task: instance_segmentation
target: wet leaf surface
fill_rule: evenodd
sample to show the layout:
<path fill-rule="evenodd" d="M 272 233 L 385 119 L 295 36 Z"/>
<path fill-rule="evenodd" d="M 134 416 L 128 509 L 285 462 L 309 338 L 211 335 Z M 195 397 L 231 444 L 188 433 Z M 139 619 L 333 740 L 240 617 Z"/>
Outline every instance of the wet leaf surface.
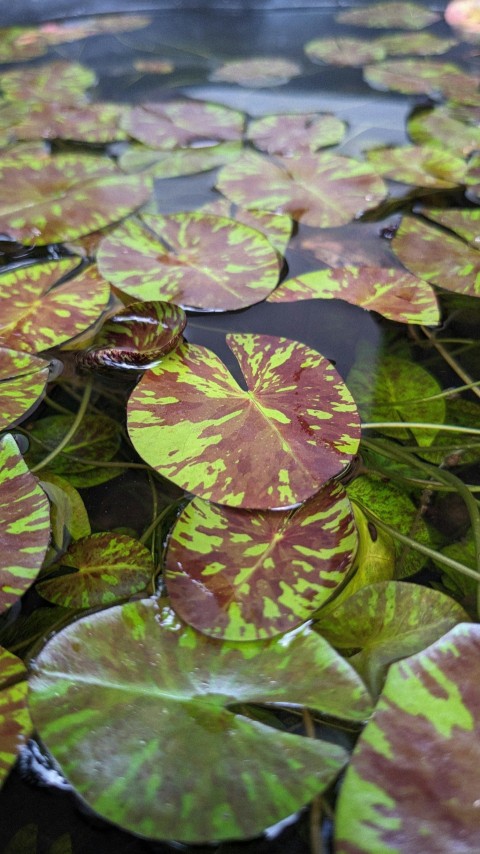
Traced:
<path fill-rule="evenodd" d="M 176 177 L 208 171 L 236 159 L 242 151 L 242 143 L 233 141 L 200 148 L 185 148 L 162 151 L 158 149 L 137 146 L 128 150 L 119 158 L 119 165 L 123 171 L 133 173 L 148 169 L 149 174 L 158 179 Z"/>
<path fill-rule="evenodd" d="M 447 105 L 442 105 L 415 113 L 408 119 L 407 127 L 409 135 L 413 141 L 423 145 L 436 146 L 443 151 L 448 149 L 458 156 L 467 156 L 480 147 L 480 129 L 474 124 L 469 124 L 458 119 L 454 109 Z"/>
<path fill-rule="evenodd" d="M 405 2 L 382 2 L 368 5 L 362 8 L 352 8 L 341 12 L 335 17 L 338 22 L 365 27 L 378 28 L 401 28 L 411 30 L 421 29 L 440 20 L 440 14 L 415 3 Z"/>
<path fill-rule="evenodd" d="M 131 137 L 153 148 L 169 150 L 194 144 L 208 146 L 215 142 L 238 141 L 242 135 L 245 118 L 243 113 L 215 103 L 184 99 L 177 99 L 163 103 L 148 103 L 132 108 L 125 118 L 123 127 Z"/>
<path fill-rule="evenodd" d="M 214 202 L 206 204 L 201 208 L 203 212 L 225 217 L 241 222 L 261 232 L 281 255 L 285 253 L 291 237 L 293 224 L 292 218 L 286 214 L 274 214 L 270 212 L 256 209 L 247 209 L 239 208 L 226 199 L 220 198 Z"/>
<path fill-rule="evenodd" d="M 296 62 L 276 56 L 260 56 L 228 61 L 210 75 L 210 81 L 215 82 L 222 82 L 231 83 L 250 88 L 265 88 L 279 86 L 286 84 L 293 78 L 301 74 L 302 70 L 301 66 Z"/>
<path fill-rule="evenodd" d="M 33 102 L 15 102 L 7 105 L 0 113 L 1 122 L 11 121 L 9 131 L 12 139 L 23 140 L 47 139 L 52 140 L 58 139 L 69 140 L 93 144 L 104 144 L 124 139 L 128 136 L 119 126 L 122 118 L 128 110 L 127 106 L 104 102 L 99 102 L 80 106 L 62 105 L 61 111 L 57 103 Z"/>
<path fill-rule="evenodd" d="M 50 362 L 27 353 L 12 350 L 4 347 L 0 347 L 0 429 L 3 430 L 20 422 L 38 405 L 44 395 L 50 372 Z"/>
<path fill-rule="evenodd" d="M 351 507 L 343 487 L 332 482 L 324 487 L 318 494 L 294 511 L 252 512 L 217 506 L 197 498 L 187 506 L 177 520 L 169 539 L 166 566 L 167 589 L 173 608 L 183 620 L 205 634 L 230 640 L 250 640 L 269 637 L 292 629 L 309 619 L 343 581 L 351 568 L 357 545 L 357 539 Z"/>
<path fill-rule="evenodd" d="M 440 95 L 461 101 L 467 100 L 471 97 L 477 97 L 478 85 L 479 81 L 477 77 L 464 72 L 460 67 L 452 63 L 411 59 L 400 59 L 396 60 L 387 60 L 368 66 L 364 70 L 364 77 L 367 83 L 374 88 L 382 90 L 390 90 L 406 94 L 425 94 L 436 98 Z"/>
<path fill-rule="evenodd" d="M 27 706 L 27 694 L 26 669 L 22 661 L 5 649 L 0 647 L 0 783 L 1 785 L 16 760 L 19 751 L 31 733 L 32 725 Z"/>
<path fill-rule="evenodd" d="M 146 373 L 130 397 L 128 408 L 128 430 L 136 450 L 153 468 L 186 490 L 207 499 L 231 506 L 261 509 L 288 507 L 309 497 L 348 463 L 357 448 L 359 431 L 355 405 L 332 365 L 321 355 L 300 343 L 265 335 L 236 334 L 227 336 L 227 343 L 239 363 L 249 391 L 244 391 L 214 353 L 203 347 L 185 344 L 166 357 L 159 366 Z"/>
<path fill-rule="evenodd" d="M 284 114 L 268 115 L 250 122 L 248 129 L 247 137 L 258 149 L 267 153 L 287 156 L 297 154 L 303 151 L 310 152 L 339 143 L 344 138 L 346 127 L 345 122 L 331 114 L 299 113 L 297 114 Z"/>
<path fill-rule="evenodd" d="M 319 62 L 342 66 L 362 66 L 366 64 L 384 59 L 386 52 L 382 44 L 374 41 L 361 39 L 353 37 L 338 37 L 315 39 L 307 43 L 304 47 L 305 52 L 312 62 Z"/>
<path fill-rule="evenodd" d="M 0 87 L 5 97 L 11 101 L 45 101 L 49 103 L 54 102 L 62 105 L 76 105 L 86 103 L 86 90 L 95 85 L 97 81 L 96 72 L 77 63 L 58 61 L 39 66 L 23 67 L 2 72 Z"/>
<path fill-rule="evenodd" d="M 356 674 L 320 637 L 307 628 L 276 641 L 238 644 L 214 641 L 183 625 L 170 610 L 150 600 L 117 607 L 81 619 L 53 638 L 36 659 L 30 686 L 31 715 L 44 743 L 88 805 L 109 820 L 143 836 L 199 842 L 256 836 L 266 827 L 297 810 L 332 781 L 345 762 L 345 751 L 334 745 L 286 733 L 231 711 L 229 707 L 242 702 L 275 705 L 305 705 L 328 714 L 361 721 L 369 711 L 369 700 Z M 112 644 L 117 656 L 111 657 Z"/>
<path fill-rule="evenodd" d="M 464 159 L 454 154 L 453 150 L 440 148 L 433 145 L 401 146 L 393 148 L 387 147 L 370 150 L 366 155 L 369 162 L 373 164 L 379 174 L 399 182 L 410 184 L 415 187 L 436 188 L 451 188 L 465 181 L 468 167 Z"/>

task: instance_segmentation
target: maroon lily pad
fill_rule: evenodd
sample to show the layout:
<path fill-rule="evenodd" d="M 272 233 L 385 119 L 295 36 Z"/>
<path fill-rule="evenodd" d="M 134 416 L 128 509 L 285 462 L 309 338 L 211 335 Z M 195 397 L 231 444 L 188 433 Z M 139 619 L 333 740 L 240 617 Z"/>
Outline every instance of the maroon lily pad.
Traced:
<path fill-rule="evenodd" d="M 361 8 L 353 8 L 340 12 L 336 17 L 337 22 L 373 28 L 400 28 L 412 30 L 422 29 L 440 20 L 440 15 L 436 12 L 430 10 L 421 5 L 410 2 L 381 2 L 368 5 Z"/>
<path fill-rule="evenodd" d="M 122 126 L 129 135 L 152 148 L 169 149 L 196 144 L 210 145 L 214 142 L 231 141 L 241 139 L 245 118 L 243 113 L 215 103 L 184 99 L 178 99 L 161 103 L 146 103 L 132 109 L 125 117 Z"/>
<path fill-rule="evenodd" d="M 96 74 L 91 70 L 77 63 L 59 61 L 37 66 L 28 66 L 3 72 L 0 85 L 4 95 L 10 101 L 45 101 L 63 105 L 68 104 L 72 105 L 85 103 L 86 99 L 85 91 L 97 82 Z"/>
<path fill-rule="evenodd" d="M 418 187 L 435 188 L 450 188 L 464 182 L 467 170 L 467 165 L 464 159 L 456 155 L 451 148 L 443 148 L 425 145 L 417 146 L 408 145 L 393 148 L 389 147 L 374 149 L 367 152 L 367 160 L 374 165 L 379 174 L 396 181 Z"/>
<path fill-rule="evenodd" d="M 50 373 L 50 363 L 36 356 L 26 353 L 16 351 L 0 346 L 0 430 L 4 430 L 8 427 L 12 426 L 25 419 L 28 414 L 41 402 L 45 392 Z"/>
<path fill-rule="evenodd" d="M 148 170 L 148 174 L 158 179 L 175 177 L 198 173 L 211 170 L 226 163 L 237 159 L 243 148 L 241 141 L 232 141 L 201 147 L 188 147 L 169 150 L 162 150 L 139 145 L 129 149 L 122 154 L 119 159 L 119 165 L 122 170 L 128 173 Z"/>
<path fill-rule="evenodd" d="M 310 152 L 339 143 L 344 137 L 346 127 L 345 123 L 332 114 L 297 113 L 295 114 L 284 114 L 268 115 L 250 122 L 247 136 L 259 150 L 272 154 L 289 156 L 303 151 Z"/>
<path fill-rule="evenodd" d="M 27 698 L 28 684 L 26 680 L 26 669 L 24 664 L 21 660 L 7 650 L 0 647 L 0 785 L 2 784 L 15 762 L 21 748 L 26 742 L 33 728 L 28 709 Z"/>
<path fill-rule="evenodd" d="M 476 208 L 463 209 L 455 208 L 447 209 L 419 207 L 415 211 L 432 221 L 455 233 L 473 247 L 478 249 L 480 242 L 480 210 Z"/>
<path fill-rule="evenodd" d="M 296 62 L 276 56 L 259 56 L 228 61 L 210 75 L 210 81 L 232 83 L 251 88 L 263 88 L 283 85 L 302 73 L 301 66 Z"/>
<path fill-rule="evenodd" d="M 57 103 L 41 102 L 17 102 L 9 104 L 0 112 L 1 123 L 10 122 L 9 132 L 12 139 L 23 140 L 48 139 L 60 139 L 78 141 L 93 144 L 103 144 L 125 139 L 127 135 L 120 127 L 120 123 L 129 108 L 124 105 L 106 102 L 98 102 L 79 106 L 73 105 L 62 105 L 60 109 Z"/>
<path fill-rule="evenodd" d="M 382 36 L 376 40 L 376 44 L 382 46 L 388 56 L 405 55 L 415 55 L 419 56 L 440 55 L 459 43 L 456 38 L 442 38 L 429 33 L 420 32 L 416 33 L 411 32 L 407 35 L 404 33 Z"/>
<path fill-rule="evenodd" d="M 286 214 L 274 214 L 270 212 L 256 209 L 243 209 L 239 208 L 224 198 L 219 198 L 212 202 L 205 205 L 200 209 L 205 213 L 209 213 L 241 222 L 261 232 L 282 256 L 285 252 L 292 234 L 293 220 Z"/>
<path fill-rule="evenodd" d="M 304 47 L 305 52 L 311 61 L 343 66 L 362 66 L 368 63 L 382 60 L 386 54 L 385 48 L 377 41 L 370 41 L 352 37 L 333 37 L 315 39 L 308 42 Z"/>
<path fill-rule="evenodd" d="M 480 130 L 477 125 L 462 121 L 458 116 L 454 107 L 447 105 L 441 105 L 433 108 L 416 112 L 408 119 L 407 127 L 410 138 L 416 143 L 437 146 L 441 151 L 450 150 L 458 156 L 466 156 L 480 148 Z"/>
<path fill-rule="evenodd" d="M 364 79 L 375 89 L 396 91 L 405 94 L 426 94 L 432 97 L 444 96 L 464 102 L 472 97 L 478 97 L 478 90 L 479 78 L 473 75 L 468 74 L 455 64 L 421 59 L 400 59 L 396 60 L 387 60 L 368 66 L 364 70 Z"/>

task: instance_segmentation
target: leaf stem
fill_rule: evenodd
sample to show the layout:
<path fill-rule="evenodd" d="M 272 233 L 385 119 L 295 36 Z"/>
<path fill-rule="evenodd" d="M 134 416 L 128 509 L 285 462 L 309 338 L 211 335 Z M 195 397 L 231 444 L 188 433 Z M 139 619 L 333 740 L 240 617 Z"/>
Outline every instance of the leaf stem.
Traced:
<path fill-rule="evenodd" d="M 34 473 L 44 468 L 54 459 L 55 459 L 68 444 L 75 435 L 80 426 L 89 404 L 93 385 L 93 381 L 90 377 L 86 383 L 82 399 L 74 420 L 70 428 L 56 447 L 42 460 L 36 466 L 32 467 L 31 472 Z"/>
<path fill-rule="evenodd" d="M 433 345 L 437 351 L 452 369 L 463 381 L 463 382 L 472 386 L 471 390 L 476 396 L 480 398 L 480 389 L 474 386 L 474 382 L 470 376 L 462 367 L 458 362 L 438 340 L 434 334 L 432 334 L 429 329 L 421 325 L 421 330 L 426 337 Z"/>
<path fill-rule="evenodd" d="M 452 432 L 475 435 L 480 435 L 480 428 L 461 427 L 456 425 L 449 425 L 426 422 L 397 422 L 399 421 L 385 422 L 380 421 L 378 422 L 366 422 L 362 423 L 362 429 L 368 430 L 375 429 L 421 429 Z"/>

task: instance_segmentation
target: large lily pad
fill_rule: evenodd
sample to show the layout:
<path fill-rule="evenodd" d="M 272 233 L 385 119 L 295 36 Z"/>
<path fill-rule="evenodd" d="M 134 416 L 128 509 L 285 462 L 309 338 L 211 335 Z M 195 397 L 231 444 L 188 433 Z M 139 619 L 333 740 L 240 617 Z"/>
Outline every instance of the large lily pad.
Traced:
<path fill-rule="evenodd" d="M 368 5 L 361 8 L 353 8 L 340 12 L 336 17 L 337 22 L 373 28 L 401 28 L 411 30 L 421 29 L 440 20 L 441 16 L 437 13 L 417 4 L 409 2 L 381 2 Z"/>
<path fill-rule="evenodd" d="M 72 105 L 85 103 L 86 98 L 85 93 L 87 89 L 95 85 L 97 79 L 94 71 L 76 63 L 70 62 L 57 61 L 39 66 L 23 67 L 7 71 L 2 73 L 0 85 L 4 95 L 10 101 L 45 101 L 65 105 Z"/>
<path fill-rule="evenodd" d="M 480 128 L 475 124 L 471 124 L 462 121 L 457 117 L 453 108 L 447 105 L 441 105 L 432 108 L 416 112 L 408 119 L 407 124 L 408 133 L 412 140 L 423 145 L 436 146 L 443 152 L 447 149 L 451 151 L 457 156 L 467 156 L 480 147 Z"/>
<path fill-rule="evenodd" d="M 480 633 L 478 625 L 463 623 L 454 628 L 424 651 L 391 666 L 383 693 L 372 718 L 359 741 L 343 783 L 337 808 L 336 851 L 340 854 L 384 854 L 386 850 L 407 853 L 414 851 L 434 851 L 438 854 L 449 854 L 459 848 L 466 854 L 474 854 L 478 848 L 478 806 L 476 796 L 478 790 L 480 761 L 478 709 Z"/>
<path fill-rule="evenodd" d="M 8 434 L 0 438 L 0 612 L 4 611 L 20 598 L 31 585 L 39 572 L 48 546 L 50 535 L 50 520 L 48 499 L 27 467 L 12 436 Z"/>
<path fill-rule="evenodd" d="M 8 651 L 0 647 L 0 785 L 2 784 L 6 776 L 15 762 L 19 751 L 29 736 L 33 728 L 27 706 L 27 692 L 26 669 L 22 661 Z"/>
<path fill-rule="evenodd" d="M 351 37 L 332 37 L 311 40 L 303 47 L 307 55 L 313 62 L 322 62 L 334 65 L 345 66 L 362 66 L 368 63 L 382 60 L 386 54 L 385 48 L 379 42 Z"/>
<path fill-rule="evenodd" d="M 284 85 L 292 79 L 302 73 L 301 66 L 295 61 L 276 56 L 259 56 L 228 61 L 211 73 L 210 80 L 216 82 L 225 82 L 251 88 L 264 88 Z"/>
<path fill-rule="evenodd" d="M 264 299 L 277 284 L 280 272 L 280 261 L 269 241 L 259 232 L 239 222 L 199 212 L 173 214 L 169 216 L 143 215 L 141 221 L 130 219 L 102 241 L 97 256 L 99 267 L 104 276 L 122 291 L 138 299 L 172 301 L 185 307 L 220 311 L 243 308 Z"/>
<path fill-rule="evenodd" d="M 124 119 L 123 127 L 131 137 L 153 148 L 168 149 L 192 145 L 210 145 L 214 142 L 239 140 L 242 135 L 245 118 L 243 113 L 218 104 L 186 99 L 178 99 L 160 103 L 146 103 L 131 110 Z"/>
<path fill-rule="evenodd" d="M 458 66 L 451 63 L 420 59 L 389 59 L 364 68 L 364 79 L 374 88 L 384 90 L 390 90 L 406 94 L 427 94 L 433 97 L 443 96 L 464 102 L 473 96 L 477 97 L 478 78 L 465 72 Z"/>
<path fill-rule="evenodd" d="M 126 138 L 126 132 L 119 127 L 122 118 L 129 107 L 107 102 L 99 102 L 79 106 L 58 104 L 41 101 L 39 102 L 16 102 L 6 105 L 0 113 L 2 124 L 9 122 L 10 137 L 20 140 L 43 139 L 60 139 L 78 141 L 93 144 L 104 144 Z"/>
<path fill-rule="evenodd" d="M 477 208 L 470 208 L 466 209 L 454 208 L 446 209 L 418 207 L 416 211 L 432 221 L 455 233 L 473 247 L 477 248 L 480 241 L 480 210 Z"/>
<path fill-rule="evenodd" d="M 344 137 L 346 127 L 345 123 L 332 114 L 297 113 L 293 114 L 282 114 L 268 115 L 250 122 L 247 136 L 259 150 L 272 154 L 278 154 L 287 156 L 305 151 L 310 152 L 339 143 Z"/>
<path fill-rule="evenodd" d="M 231 640 L 249 640 L 269 637 L 291 629 L 308 619 L 332 594 L 351 568 L 357 545 L 357 537 L 350 505 L 342 485 L 329 483 L 313 498 L 294 511 L 268 511 L 261 513 L 222 507 L 197 499 L 188 505 L 177 520 L 169 540 L 166 562 L 167 589 L 175 611 L 188 623 L 206 634 Z"/>
<path fill-rule="evenodd" d="M 30 697 L 31 715 L 42 739 L 82 798 L 101 815 L 133 832 L 153 838 L 173 838 L 186 842 L 201 842 L 258 835 L 266 827 L 297 810 L 332 781 L 345 761 L 345 752 L 337 746 L 280 731 L 229 710 L 229 706 L 250 702 L 278 706 L 304 706 L 351 721 L 363 720 L 371 707 L 358 676 L 320 637 L 306 627 L 277 641 L 237 644 L 215 641 L 184 626 L 169 608 L 149 600 L 116 607 L 81 619 L 49 641 L 34 663 Z"/>
<path fill-rule="evenodd" d="M 278 159 L 276 164 L 255 152 L 247 152 L 234 164 L 225 166 L 220 171 L 216 186 L 225 196 L 241 206 L 257 208 L 290 214 L 307 225 L 317 227 L 329 227 L 347 223 L 364 212 L 377 206 L 388 193 L 383 181 L 369 165 L 349 158 L 327 153 L 314 154 L 305 152 L 299 155 Z"/>
<path fill-rule="evenodd" d="M 379 174 L 399 182 L 410 184 L 413 186 L 431 188 L 450 188 L 462 183 L 465 179 L 467 168 L 465 160 L 454 153 L 452 149 L 436 147 L 432 145 L 426 146 L 408 146 L 386 147 L 371 150 L 367 152 L 367 158 L 375 167 Z"/>
<path fill-rule="evenodd" d="M 204 205 L 201 210 L 205 212 L 239 221 L 261 232 L 282 256 L 285 252 L 291 237 L 293 224 L 292 218 L 286 214 L 278 214 L 256 209 L 247 209 L 239 208 L 224 198 L 219 198 L 215 201 Z"/>
<path fill-rule="evenodd" d="M 397 322 L 433 325 L 440 321 L 440 313 L 436 298 L 432 288 L 423 281 L 399 269 L 388 268 L 346 266 L 328 270 L 319 270 L 286 280 L 267 298 L 267 302 L 282 303 L 314 298 L 323 299 L 339 298 L 369 310 L 373 310 Z"/>
<path fill-rule="evenodd" d="M 86 268 L 75 277 L 61 284 L 55 284 L 78 266 L 78 258 L 58 260 L 15 270 L 0 276 L 0 343 L 4 346 L 31 352 L 38 352 L 64 343 L 82 332 L 94 323 L 106 307 L 110 296 L 110 288 L 94 266 Z"/>
<path fill-rule="evenodd" d="M 177 177 L 208 171 L 236 159 L 242 151 L 242 143 L 237 140 L 199 148 L 189 147 L 170 150 L 162 150 L 139 145 L 131 148 L 124 152 L 119 159 L 120 168 L 125 172 L 134 173 L 148 169 L 150 175 L 158 179 Z"/>
<path fill-rule="evenodd" d="M 358 446 L 359 426 L 355 404 L 336 371 L 324 357 L 299 342 L 264 335 L 227 335 L 227 343 L 238 361 L 248 388 L 244 392 L 215 354 L 203 347 L 185 344 L 166 357 L 159 366 L 146 373 L 130 397 L 128 408 L 128 429 L 137 452 L 158 471 L 181 487 L 201 497 L 226 505 L 262 509 L 287 507 L 307 499 L 350 461 Z"/>
<path fill-rule="evenodd" d="M 31 354 L 0 347 L 0 429 L 3 430 L 23 420 L 40 402 L 44 395 L 50 372 L 50 363 Z"/>

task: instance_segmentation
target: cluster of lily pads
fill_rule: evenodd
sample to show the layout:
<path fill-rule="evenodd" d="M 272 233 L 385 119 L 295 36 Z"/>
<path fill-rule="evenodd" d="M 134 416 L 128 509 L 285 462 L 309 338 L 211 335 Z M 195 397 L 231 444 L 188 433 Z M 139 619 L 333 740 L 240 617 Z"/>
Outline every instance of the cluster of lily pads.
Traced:
<path fill-rule="evenodd" d="M 452 63 L 387 57 L 448 51 L 455 39 L 398 34 L 380 39 L 314 39 L 305 46 L 307 61 L 364 65 L 368 84 L 428 96 L 407 122 L 411 145 L 370 150 L 362 160 L 336 153 L 348 129 L 332 114 L 300 113 L 252 118 L 224 105 L 177 96 L 130 106 L 94 100 L 96 76 L 88 67 L 63 60 L 15 67 L 2 73 L 0 112 L 0 228 L 5 264 L 0 276 L 0 745 L 0 771 L 4 779 L 34 729 L 72 787 L 99 815 L 138 835 L 193 843 L 252 837 L 324 794 L 326 804 L 339 773 L 347 767 L 334 819 L 337 851 L 452 850 L 459 836 L 475 851 L 478 804 L 466 799 L 476 787 L 478 599 L 480 511 L 467 466 L 478 463 L 478 388 L 438 325 L 454 312 L 475 315 L 479 291 L 478 172 L 480 80 Z M 301 342 L 266 334 L 232 333 L 226 339 L 244 379 L 240 385 L 216 353 L 189 340 L 188 319 L 196 313 L 236 311 L 259 303 L 342 299 L 380 316 L 393 346 L 385 357 L 365 346 L 345 379 L 325 357 Z M 152 510 L 140 533 L 129 524 L 93 532 L 84 491 L 137 468 L 148 473 Z M 404 214 L 385 253 L 389 263 L 368 263 L 355 241 L 329 248 L 326 229 L 383 218 L 387 212 Z M 13 28 L 6 36 L 1 61 L 37 57 L 54 44 L 102 32 L 101 18 L 71 27 Z M 157 207 L 164 179 L 216 170 L 214 197 L 197 209 L 162 215 Z M 340 25 L 421 28 L 437 22 L 439 15 L 408 3 L 389 3 L 340 13 Z M 435 493 L 464 500 L 466 538 L 451 544 L 427 519 Z M 279 68 L 255 58 L 214 68 L 210 79 L 264 85 L 283 82 Z M 293 230 L 308 226 L 303 243 L 318 263 L 290 278 L 284 271 Z M 316 719 L 331 727 L 329 740 L 289 732 L 278 709 Z M 366 724 L 352 757 L 340 743 L 339 730 Z M 399 331 L 408 327 L 423 357 L 417 364 Z M 174 65 L 160 58 L 149 72 L 170 75 Z M 433 580 L 428 586 L 414 582 L 428 561 Z M 474 364 L 474 341 L 462 339 L 460 348 Z M 446 363 L 455 379 L 445 390 L 439 378 Z M 421 769 L 417 757 L 428 745 Z"/>

